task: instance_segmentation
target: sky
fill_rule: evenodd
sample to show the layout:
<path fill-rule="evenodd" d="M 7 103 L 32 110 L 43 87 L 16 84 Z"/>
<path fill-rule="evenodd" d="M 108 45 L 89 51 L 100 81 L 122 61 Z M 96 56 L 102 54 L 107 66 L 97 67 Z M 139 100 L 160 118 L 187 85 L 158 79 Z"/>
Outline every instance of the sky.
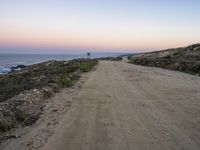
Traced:
<path fill-rule="evenodd" d="M 0 53 L 73 53 L 90 51 L 95 52 L 126 52 L 130 53 L 147 51 L 165 49 L 175 47 L 180 47 L 200 42 L 200 0 L 0 0 Z"/>

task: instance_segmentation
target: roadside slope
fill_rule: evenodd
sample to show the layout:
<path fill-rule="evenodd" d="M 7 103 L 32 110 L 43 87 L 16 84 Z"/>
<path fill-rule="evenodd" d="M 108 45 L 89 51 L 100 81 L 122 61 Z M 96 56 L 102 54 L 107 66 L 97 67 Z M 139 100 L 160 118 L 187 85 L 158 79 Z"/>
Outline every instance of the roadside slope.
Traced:
<path fill-rule="evenodd" d="M 146 53 L 138 54 L 131 56 L 129 56 L 130 63 L 146 66 L 151 66 L 164 68 L 172 70 L 175 70 L 192 74 L 199 75 L 200 75 L 200 44 L 195 44 L 187 47 L 177 48 L 169 49 L 165 50 L 157 51 Z"/>

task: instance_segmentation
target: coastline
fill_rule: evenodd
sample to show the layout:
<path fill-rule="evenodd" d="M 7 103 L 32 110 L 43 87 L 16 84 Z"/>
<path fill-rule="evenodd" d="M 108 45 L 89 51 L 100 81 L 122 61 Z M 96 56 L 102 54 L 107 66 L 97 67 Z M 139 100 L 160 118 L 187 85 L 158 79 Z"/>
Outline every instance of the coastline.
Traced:
<path fill-rule="evenodd" d="M 35 123 L 38 119 L 41 114 L 42 110 L 42 105 L 45 99 L 49 98 L 62 89 L 74 85 L 79 79 L 83 73 L 88 72 L 97 64 L 97 60 L 93 59 L 94 60 L 84 59 L 76 59 L 68 61 L 49 61 L 41 63 L 28 66 L 20 70 L 15 71 L 7 74 L 1 75 L 0 82 L 1 86 L 0 89 L 0 140 L 6 139 L 8 137 L 4 135 L 7 135 L 12 129 L 20 127 L 29 126 Z"/>
<path fill-rule="evenodd" d="M 76 59 L 87 58 L 86 53 L 78 53 L 76 54 L 0 54 L 0 74 L 4 74 L 9 72 L 13 70 L 20 70 L 22 65 L 24 66 L 28 66 L 40 63 L 51 60 L 62 61 L 66 61 Z M 121 53 L 91 53 L 91 59 L 103 58 L 108 57 L 116 57 L 121 55 Z"/>

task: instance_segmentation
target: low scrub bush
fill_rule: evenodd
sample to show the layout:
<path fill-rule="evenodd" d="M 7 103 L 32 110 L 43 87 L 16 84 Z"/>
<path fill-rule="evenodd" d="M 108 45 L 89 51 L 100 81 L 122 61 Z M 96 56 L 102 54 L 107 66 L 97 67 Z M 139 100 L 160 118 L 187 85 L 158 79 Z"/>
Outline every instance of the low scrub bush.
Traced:
<path fill-rule="evenodd" d="M 14 96 L 19 94 L 24 91 L 36 88 L 41 88 L 48 85 L 53 83 L 58 84 L 59 88 L 66 87 L 72 85 L 73 81 L 78 79 L 80 76 L 77 72 L 87 72 L 91 70 L 93 66 L 97 64 L 97 60 L 81 59 L 75 59 L 77 60 L 72 60 L 68 62 L 62 61 L 50 61 L 34 65 L 28 67 L 23 70 L 10 73 L 6 75 L 1 76 L 0 81 L 0 102 L 2 102 Z"/>

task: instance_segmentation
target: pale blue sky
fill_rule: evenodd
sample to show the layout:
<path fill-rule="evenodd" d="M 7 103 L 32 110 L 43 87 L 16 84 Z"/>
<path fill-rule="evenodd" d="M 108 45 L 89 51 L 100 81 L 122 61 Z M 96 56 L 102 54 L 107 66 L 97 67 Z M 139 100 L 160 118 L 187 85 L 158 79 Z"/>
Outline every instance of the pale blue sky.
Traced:
<path fill-rule="evenodd" d="M 0 0 L 0 52 L 18 52 L 23 53 L 27 47 L 26 52 L 30 53 L 47 52 L 79 52 L 86 51 L 89 49 L 96 51 L 102 51 L 130 52 L 152 50 L 181 46 L 199 42 L 200 38 L 200 1 L 196 0 L 137 0 L 139 1 L 133 0 Z"/>

